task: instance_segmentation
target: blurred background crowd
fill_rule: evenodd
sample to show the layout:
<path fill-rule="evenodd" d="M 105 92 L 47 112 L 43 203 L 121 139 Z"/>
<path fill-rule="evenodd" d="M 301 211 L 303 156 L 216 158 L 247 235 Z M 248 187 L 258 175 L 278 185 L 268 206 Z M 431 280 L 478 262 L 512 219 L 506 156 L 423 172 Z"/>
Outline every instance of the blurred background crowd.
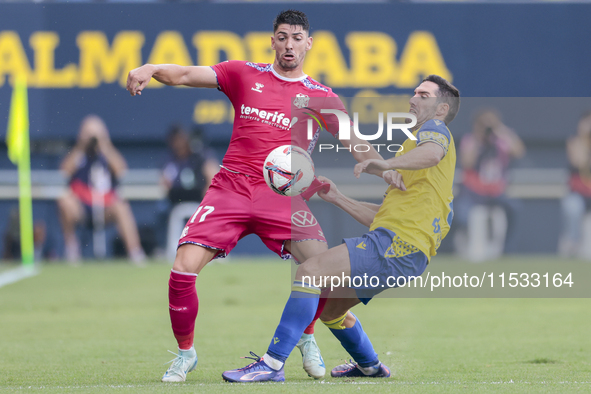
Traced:
<path fill-rule="evenodd" d="M 163 87 L 153 81 L 142 97 L 130 98 L 123 86 L 128 71 L 146 62 L 209 65 L 229 59 L 271 62 L 270 42 L 271 22 L 276 13 L 292 4 L 265 2 L 261 4 L 212 4 L 226 1 L 160 5 L 131 3 L 92 5 L 73 3 L 41 6 L 22 2 L 0 5 L 0 119 L 7 119 L 9 99 L 15 75 L 25 72 L 29 82 L 35 251 L 37 260 L 66 260 L 75 265 L 86 258 L 124 258 L 141 265 L 148 256 L 170 260 L 185 221 L 195 210 L 218 168 L 231 135 L 233 110 L 223 94 L 214 90 Z M 498 4 L 491 2 L 404 4 L 395 1 L 371 2 L 341 1 L 339 5 L 308 2 L 300 6 L 311 20 L 314 43 L 303 70 L 340 94 L 350 111 L 366 110 L 372 118 L 382 98 L 396 99 L 402 109 L 421 78 L 434 72 L 451 80 L 463 94 L 462 109 L 450 127 L 458 154 L 452 231 L 439 250 L 476 262 L 495 259 L 506 253 L 544 253 L 591 260 L 591 103 L 588 82 L 582 78 L 591 59 L 582 38 L 590 36 L 591 4 Z M 6 157 L 6 145 L 0 144 L 0 249 L 3 259 L 19 259 L 18 191 L 16 169 Z M 313 154 L 318 172 L 329 177 L 355 197 L 379 203 L 384 186 L 366 178 L 357 182 L 351 175 L 353 163 L 345 152 Z M 310 203 L 333 247 L 343 237 L 359 233 L 358 225 L 319 200 Z M 255 237 L 235 248 L 236 255 L 269 253 Z M 560 35 L 548 35 L 548 23 L 566 26 Z M 369 97 L 378 100 L 369 106 L 356 106 L 355 99 Z M 327 134 L 319 142 L 334 142 Z"/>

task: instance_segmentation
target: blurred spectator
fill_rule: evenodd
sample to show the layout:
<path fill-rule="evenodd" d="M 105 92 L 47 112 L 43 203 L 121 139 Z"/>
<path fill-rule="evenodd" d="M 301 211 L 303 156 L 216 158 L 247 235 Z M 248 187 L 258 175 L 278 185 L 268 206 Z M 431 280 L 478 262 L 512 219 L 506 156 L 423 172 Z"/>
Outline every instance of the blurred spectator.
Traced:
<path fill-rule="evenodd" d="M 20 227 L 19 211 L 18 207 L 13 207 L 10 211 L 4 235 L 4 244 L 3 259 L 16 260 L 21 258 Z M 44 259 L 56 259 L 55 251 L 47 240 L 46 223 L 42 220 L 36 220 L 33 225 L 34 258 L 36 262 Z"/>
<path fill-rule="evenodd" d="M 114 221 L 123 239 L 130 259 L 137 264 L 143 262 L 145 255 L 141 247 L 136 223 L 128 203 L 118 196 L 116 190 L 119 180 L 127 168 L 125 160 L 111 142 L 107 128 L 102 119 L 94 115 L 89 115 L 82 121 L 77 143 L 61 164 L 61 168 L 69 180 L 69 188 L 66 194 L 57 200 L 65 242 L 65 257 L 70 262 L 80 261 L 81 254 L 79 242 L 76 235 L 76 225 L 82 223 L 93 229 L 95 255 L 100 254 L 104 257 L 105 251 L 104 224 Z"/>
<path fill-rule="evenodd" d="M 566 257 L 578 256 L 591 260 L 591 251 L 589 245 L 591 238 L 591 223 L 587 223 L 591 218 L 587 218 L 586 211 L 590 208 L 591 196 L 591 111 L 587 111 L 580 119 L 577 128 L 577 134 L 567 140 L 567 154 L 570 170 L 569 186 L 570 192 L 561 202 L 561 207 L 563 218 L 563 232 L 558 249 L 560 254 Z M 581 242 L 583 238 L 588 242 Z"/>
<path fill-rule="evenodd" d="M 219 163 L 212 152 L 205 146 L 200 129 L 196 129 L 191 135 L 180 124 L 174 124 L 169 130 L 167 139 L 170 155 L 163 167 L 161 181 L 167 192 L 167 199 L 158 203 L 159 219 L 158 230 L 160 243 L 159 247 L 161 251 L 166 247 L 166 242 L 170 235 L 165 233 L 173 209 L 181 203 L 195 203 L 193 204 L 185 204 L 185 210 L 191 214 L 195 211 L 194 205 L 199 203 L 207 190 L 213 177 L 219 171 Z M 179 235 L 185 223 L 183 222 L 178 230 Z M 185 216 L 181 212 L 180 216 Z"/>
<path fill-rule="evenodd" d="M 167 191 L 168 202 L 173 205 L 183 202 L 192 201 L 200 201 L 205 193 L 213 177 L 219 171 L 219 164 L 214 155 L 204 145 L 200 130 L 196 130 L 192 136 L 180 125 L 173 125 L 168 133 L 167 140 L 170 152 L 170 156 L 163 168 L 161 180 Z"/>
<path fill-rule="evenodd" d="M 522 157 L 525 152 L 524 144 L 514 131 L 503 124 L 500 115 L 496 110 L 489 109 L 481 112 L 476 116 L 473 127 L 473 131 L 462 138 L 460 146 L 460 164 L 463 171 L 461 192 L 454 202 L 454 224 L 458 227 L 456 235 L 456 248 L 472 261 L 481 261 L 498 257 L 503 253 L 506 239 L 511 237 L 517 209 L 517 201 L 508 198 L 506 194 L 508 169 L 512 159 Z"/>

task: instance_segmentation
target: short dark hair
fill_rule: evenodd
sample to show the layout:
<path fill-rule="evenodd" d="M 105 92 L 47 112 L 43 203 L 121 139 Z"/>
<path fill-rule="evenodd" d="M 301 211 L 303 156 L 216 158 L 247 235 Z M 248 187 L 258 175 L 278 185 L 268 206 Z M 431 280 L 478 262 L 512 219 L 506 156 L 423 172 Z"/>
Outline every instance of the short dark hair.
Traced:
<path fill-rule="evenodd" d="M 449 109 L 448 114 L 444 120 L 447 126 L 453 120 L 459 111 L 460 103 L 460 94 L 459 90 L 448 81 L 440 76 L 432 74 L 424 78 L 422 82 L 432 82 L 438 85 L 439 91 L 438 96 L 441 100 L 449 105 Z"/>
<path fill-rule="evenodd" d="M 275 33 L 277 30 L 279 25 L 284 24 L 288 24 L 291 26 L 301 26 L 303 30 L 309 33 L 310 27 L 307 17 L 305 13 L 297 10 L 290 9 L 288 10 L 283 10 L 278 14 L 273 22 L 273 32 Z"/>

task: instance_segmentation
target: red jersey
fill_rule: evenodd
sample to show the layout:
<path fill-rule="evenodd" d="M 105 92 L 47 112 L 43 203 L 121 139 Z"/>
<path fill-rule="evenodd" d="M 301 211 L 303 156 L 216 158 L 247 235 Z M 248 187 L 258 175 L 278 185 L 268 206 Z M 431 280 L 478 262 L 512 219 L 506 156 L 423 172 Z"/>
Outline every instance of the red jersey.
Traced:
<path fill-rule="evenodd" d="M 308 139 L 306 130 L 303 126 L 308 117 L 304 112 L 311 112 L 305 108 L 310 97 L 339 98 L 331 89 L 305 75 L 299 78 L 287 78 L 280 75 L 275 71 L 272 64 L 260 64 L 242 61 L 228 61 L 212 66 L 216 75 L 219 88 L 231 100 L 235 113 L 232 137 L 222 164 L 230 170 L 253 176 L 262 178 L 263 163 L 269 152 L 279 146 L 294 144 L 311 153 L 318 138 L 319 128 L 315 131 L 312 139 Z M 338 134 L 338 123 L 336 115 L 325 116 L 329 132 L 334 135 Z M 346 112 L 339 99 L 339 110 Z M 298 121 L 298 132 L 293 126 Z"/>

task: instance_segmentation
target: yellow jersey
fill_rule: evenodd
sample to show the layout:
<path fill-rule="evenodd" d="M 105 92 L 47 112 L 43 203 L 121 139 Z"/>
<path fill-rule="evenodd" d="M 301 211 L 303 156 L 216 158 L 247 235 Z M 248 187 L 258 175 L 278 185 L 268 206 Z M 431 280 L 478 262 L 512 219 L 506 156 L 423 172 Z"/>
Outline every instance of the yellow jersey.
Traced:
<path fill-rule="evenodd" d="M 429 120 L 413 133 L 417 140 L 407 139 L 403 144 L 403 150 L 397 153 L 396 156 L 405 154 L 425 142 L 432 142 L 441 146 L 446 154 L 436 166 L 418 170 L 396 170 L 401 174 L 407 190 L 403 191 L 390 186 L 387 190 L 384 200 L 370 227 L 370 231 L 380 227 L 393 231 L 396 235 L 391 246 L 387 251 L 385 257 L 399 257 L 419 251 L 423 252 L 428 258 L 435 255 L 441 241 L 449 231 L 453 216 L 453 195 L 452 191 L 456 160 L 456 155 L 454 142 L 450 132 L 443 121 L 437 120 Z"/>

